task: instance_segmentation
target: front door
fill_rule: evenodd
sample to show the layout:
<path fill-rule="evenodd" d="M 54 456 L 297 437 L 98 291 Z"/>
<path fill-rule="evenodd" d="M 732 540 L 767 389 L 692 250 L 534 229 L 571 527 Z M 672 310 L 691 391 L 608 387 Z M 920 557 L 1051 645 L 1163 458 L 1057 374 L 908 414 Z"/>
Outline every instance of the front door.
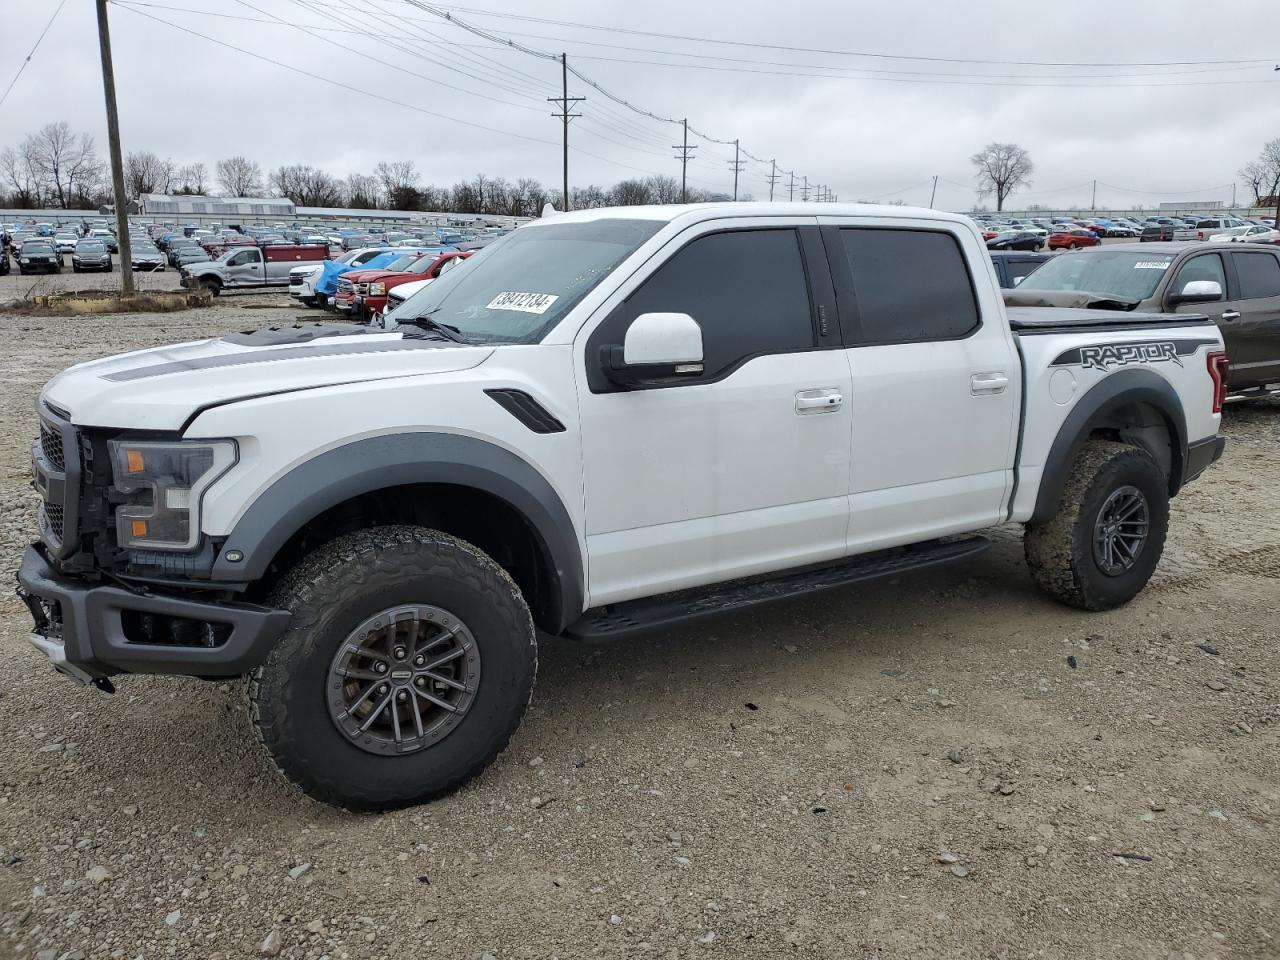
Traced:
<path fill-rule="evenodd" d="M 1280 253 L 1265 248 L 1255 251 L 1232 249 L 1229 254 L 1234 270 L 1236 285 L 1234 312 L 1238 315 L 1228 321 L 1232 334 L 1229 355 L 1232 370 L 1231 377 L 1233 387 L 1280 385 Z"/>
<path fill-rule="evenodd" d="M 262 255 L 256 248 L 236 252 L 227 262 L 227 273 L 230 284 L 235 285 L 259 283 L 263 276 Z"/>
<path fill-rule="evenodd" d="M 987 254 L 969 230 L 941 228 L 936 221 L 885 227 L 875 222 L 824 218 L 823 233 L 836 284 L 853 383 L 849 553 L 857 553 L 975 530 L 1004 520 L 1012 485 L 1020 409 L 1021 365 L 990 273 L 972 277 L 967 263 L 982 264 Z"/>
<path fill-rule="evenodd" d="M 850 431 L 848 362 L 839 344 L 829 280 L 814 219 L 751 218 L 700 225 L 675 239 L 613 296 L 578 336 L 579 383 L 590 604 L 598 605 L 841 557 L 845 550 Z M 704 360 L 701 376 L 629 390 L 616 389 L 601 374 L 601 347 L 623 343 L 627 327 L 637 316 L 653 312 L 685 312 L 701 326 Z"/>

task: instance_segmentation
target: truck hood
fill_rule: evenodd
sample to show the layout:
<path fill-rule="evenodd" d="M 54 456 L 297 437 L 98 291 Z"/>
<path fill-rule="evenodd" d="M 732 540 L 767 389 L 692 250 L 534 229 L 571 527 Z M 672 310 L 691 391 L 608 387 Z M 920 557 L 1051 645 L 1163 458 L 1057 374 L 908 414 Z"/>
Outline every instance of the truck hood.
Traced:
<path fill-rule="evenodd" d="M 200 410 L 254 397 L 343 384 L 456 371 L 474 368 L 492 354 L 493 348 L 455 345 L 447 341 L 426 338 L 416 329 L 388 332 L 348 324 L 319 324 L 276 327 L 219 338 L 138 351 L 76 365 L 55 376 L 41 394 L 48 403 L 67 412 L 75 425 L 170 431 L 179 430 Z"/>
<path fill-rule="evenodd" d="M 1104 292 L 1024 290 L 1020 288 L 1002 290 L 1005 304 L 1010 307 L 1052 307 L 1097 310 L 1132 311 L 1142 301 Z"/>

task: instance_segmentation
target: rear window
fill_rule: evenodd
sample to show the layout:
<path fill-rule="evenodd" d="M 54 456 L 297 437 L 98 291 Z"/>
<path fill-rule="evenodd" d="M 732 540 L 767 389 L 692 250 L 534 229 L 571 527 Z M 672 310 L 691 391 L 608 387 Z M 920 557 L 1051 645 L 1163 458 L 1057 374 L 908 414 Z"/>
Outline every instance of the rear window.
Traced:
<path fill-rule="evenodd" d="M 1233 257 L 1239 282 L 1240 294 L 1241 299 L 1256 299 L 1274 297 L 1280 297 L 1280 259 L 1268 253 L 1234 253 Z"/>
<path fill-rule="evenodd" d="M 959 244 L 953 235 L 940 231 L 869 228 L 843 228 L 840 232 L 851 273 L 862 343 L 881 344 L 955 339 L 966 336 L 979 326 L 979 318 L 972 282 Z"/>

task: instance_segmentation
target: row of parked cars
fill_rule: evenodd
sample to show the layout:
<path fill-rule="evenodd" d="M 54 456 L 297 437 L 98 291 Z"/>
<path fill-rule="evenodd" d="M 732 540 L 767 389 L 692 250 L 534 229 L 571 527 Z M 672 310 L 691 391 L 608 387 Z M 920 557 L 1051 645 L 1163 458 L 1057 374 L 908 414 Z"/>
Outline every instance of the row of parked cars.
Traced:
<path fill-rule="evenodd" d="M 36 273 L 61 273 L 68 257 L 74 272 L 95 271 L 111 272 L 114 264 L 113 254 L 117 252 L 114 235 L 106 230 L 86 225 L 70 225 L 48 232 L 27 224 L 0 224 L 0 274 L 10 273 L 10 257 L 21 275 Z"/>
<path fill-rule="evenodd" d="M 1152 216 L 1142 221 L 1128 217 L 1106 218 L 1073 218 L 1065 217 L 997 220 L 989 216 L 977 215 L 977 219 L 989 249 L 1004 250 L 1078 249 L 1096 245 L 1104 238 L 1138 239 L 1146 242 L 1203 240 L 1220 242 L 1247 241 L 1273 242 L 1278 236 L 1274 221 L 1267 218 L 1246 219 L 1228 216 L 1200 217 L 1196 216 L 1178 217 Z"/>

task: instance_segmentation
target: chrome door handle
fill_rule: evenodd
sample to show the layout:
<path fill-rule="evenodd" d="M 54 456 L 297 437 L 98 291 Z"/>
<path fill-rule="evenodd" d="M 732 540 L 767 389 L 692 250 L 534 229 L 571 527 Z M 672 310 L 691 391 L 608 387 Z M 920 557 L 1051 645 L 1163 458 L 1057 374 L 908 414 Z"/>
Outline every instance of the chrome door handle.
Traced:
<path fill-rule="evenodd" d="M 843 404 L 844 398 L 838 389 L 830 388 L 822 388 L 797 392 L 795 400 L 795 412 L 799 415 L 809 415 L 837 411 Z"/>
<path fill-rule="evenodd" d="M 971 375 L 971 395 L 977 396 L 986 395 L 995 395 L 1003 393 L 1009 384 L 1009 378 L 1002 372 L 989 372 Z"/>
<path fill-rule="evenodd" d="M 1221 318 L 1223 320 L 1228 321 L 1240 319 L 1242 315 L 1239 311 L 1231 310 L 1227 310 L 1222 313 Z"/>

